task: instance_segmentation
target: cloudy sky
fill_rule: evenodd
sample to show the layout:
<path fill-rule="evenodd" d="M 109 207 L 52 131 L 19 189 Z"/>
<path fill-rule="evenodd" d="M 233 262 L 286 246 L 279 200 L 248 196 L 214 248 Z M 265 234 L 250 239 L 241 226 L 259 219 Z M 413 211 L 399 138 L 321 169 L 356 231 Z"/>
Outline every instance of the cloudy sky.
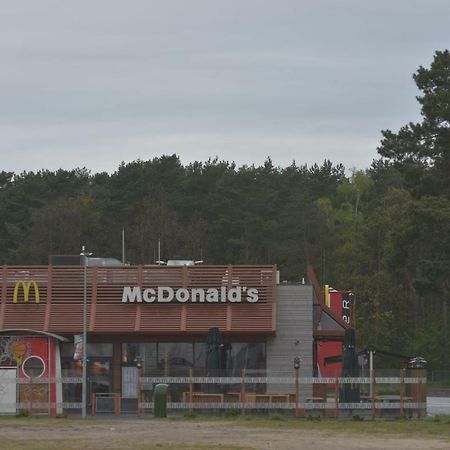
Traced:
<path fill-rule="evenodd" d="M 120 162 L 177 153 L 184 163 L 216 156 L 239 164 L 260 164 L 269 155 L 276 164 L 284 166 L 296 160 L 298 164 L 320 162 L 327 158 L 350 167 L 366 168 L 375 157 L 381 129 L 396 129 L 406 122 L 420 119 L 416 89 L 411 76 L 420 65 L 429 66 L 435 50 L 448 49 L 450 41 L 450 0 L 444 0 L 198 0 L 79 0 L 75 1 L 47 0 L 11 1 L 3 0 L 0 10 L 0 170 L 15 171 L 83 167 L 96 171 L 114 172 Z"/>

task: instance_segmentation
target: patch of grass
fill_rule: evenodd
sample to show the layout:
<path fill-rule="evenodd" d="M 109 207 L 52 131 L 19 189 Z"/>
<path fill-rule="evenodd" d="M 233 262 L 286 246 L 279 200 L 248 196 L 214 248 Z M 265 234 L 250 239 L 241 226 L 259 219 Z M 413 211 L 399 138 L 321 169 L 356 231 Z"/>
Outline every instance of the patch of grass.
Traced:
<path fill-rule="evenodd" d="M 380 419 L 374 420 L 362 420 L 356 419 L 344 421 L 320 418 L 317 420 L 313 416 L 300 419 L 287 417 L 282 421 L 275 421 L 262 417 L 256 417 L 251 423 L 251 427 L 270 428 L 277 428 L 314 430 L 318 432 L 342 434 L 366 434 L 376 436 L 388 435 L 402 437 L 437 438 L 450 442 L 450 416 L 439 416 L 438 419 L 431 417 L 420 420 L 384 420 Z M 237 426 L 249 426 L 241 420 L 233 420 L 231 423 Z"/>
<path fill-rule="evenodd" d="M 227 417 L 235 417 L 240 415 L 240 410 L 235 408 L 236 409 L 231 409 L 225 410 L 224 416 Z"/>
<path fill-rule="evenodd" d="M 338 420 L 311 415 L 300 419 L 282 415 L 282 420 L 274 419 L 270 416 L 260 416 L 247 414 L 229 417 L 211 416 L 198 416 L 196 421 L 200 424 L 204 422 L 225 422 L 232 426 L 274 429 L 280 428 L 287 429 L 311 430 L 323 433 L 350 434 L 356 435 L 361 434 L 371 435 L 375 437 L 386 435 L 402 437 L 433 438 L 442 439 L 450 443 L 450 416 L 429 417 L 419 420 L 410 420 L 397 418 L 389 420 L 378 419 L 374 420 L 366 420 L 357 414 L 349 420 Z M 172 420 L 183 420 L 182 418 Z"/>
<path fill-rule="evenodd" d="M 0 446 L 0 450 L 27 450 L 31 448 L 34 450 L 72 450 L 89 449 L 104 450 L 108 449 L 127 450 L 210 450 L 211 448 L 223 450 L 256 450 L 252 447 L 248 447 L 216 443 L 202 443 L 198 442 L 188 443 L 170 442 L 142 443 L 120 440 L 101 442 L 97 440 L 78 439 L 36 440 L 20 440 L 2 439 Z"/>
<path fill-rule="evenodd" d="M 74 439 L 59 439 L 55 440 L 43 439 L 20 439 L 16 440 L 12 439 L 2 439 L 0 443 L 0 449 L 15 450 L 24 450 L 29 448 L 33 448 L 33 450 L 55 450 L 59 449 L 64 450 L 73 450 L 80 449 L 80 440 Z"/>
<path fill-rule="evenodd" d="M 34 417 L 0 417 L 0 425 L 17 431 L 11 431 L 17 435 L 17 440 L 11 440 L 11 436 L 5 433 L 0 441 L 0 449 L 15 450 L 24 450 L 30 448 L 37 450 L 68 450 L 92 448 L 101 449 L 145 450 L 178 448 L 183 449 L 195 448 L 204 449 L 209 447 L 195 444 L 166 443 L 154 442 L 150 443 L 128 442 L 123 440 L 119 433 L 109 435 L 107 430 L 104 439 L 96 438 L 91 441 L 84 437 L 83 429 L 94 428 L 98 425 L 101 432 L 105 434 L 105 424 L 108 431 L 110 427 L 116 427 L 129 419 L 76 419 L 66 418 L 62 419 L 32 416 Z M 264 417 L 248 414 L 228 417 L 212 416 L 195 416 L 195 425 L 200 427 L 204 424 L 213 423 L 224 424 L 228 427 L 239 427 L 294 430 L 303 430 L 327 434 L 366 435 L 375 437 L 386 436 L 417 438 L 429 438 L 440 439 L 450 443 L 450 416 L 438 416 L 417 420 L 398 419 L 394 420 L 360 420 L 355 418 L 343 421 L 339 421 L 322 417 L 298 418 L 276 415 Z M 52 430 L 57 429 L 62 430 L 67 429 L 78 430 L 79 439 L 69 439 L 62 434 L 61 439 L 46 440 L 52 436 Z M 152 421 L 157 420 L 147 417 L 143 420 L 137 419 L 130 422 L 137 426 L 151 427 Z M 190 421 L 192 417 L 168 418 L 168 421 L 175 422 Z M 33 427 L 36 432 L 32 438 L 20 435 L 20 430 L 28 430 L 26 434 L 32 433 Z M 215 444 L 214 448 L 229 449 L 233 450 L 244 447 L 220 446 Z"/>
<path fill-rule="evenodd" d="M 431 422 L 436 423 L 450 424 L 450 416 L 446 415 L 435 415 L 437 416 L 430 417 L 425 420 L 433 421 Z"/>
<path fill-rule="evenodd" d="M 248 422 L 252 421 L 256 418 L 254 416 L 250 415 L 243 415 L 245 416 L 241 416 L 240 419 L 241 420 Z"/>
<path fill-rule="evenodd" d="M 427 384 L 427 389 L 449 389 L 450 391 L 450 380 L 448 381 L 428 381 Z"/>
<path fill-rule="evenodd" d="M 154 450 L 158 449 L 167 450 L 192 450 L 198 449 L 201 450 L 211 450 L 212 448 L 216 449 L 225 450 L 256 450 L 252 447 L 235 445 L 229 444 L 225 444 L 213 442 L 209 443 L 198 442 L 192 443 L 173 443 L 169 442 L 167 443 L 163 443 L 151 444 L 149 447 L 149 444 L 143 444 L 143 446 L 136 446 L 132 449 L 141 450 Z"/>

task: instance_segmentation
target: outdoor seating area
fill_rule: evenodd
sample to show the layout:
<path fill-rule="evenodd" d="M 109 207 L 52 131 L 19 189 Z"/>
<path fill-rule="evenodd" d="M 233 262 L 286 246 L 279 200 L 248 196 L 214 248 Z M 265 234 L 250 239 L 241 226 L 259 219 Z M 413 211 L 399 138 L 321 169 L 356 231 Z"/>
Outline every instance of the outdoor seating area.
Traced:
<path fill-rule="evenodd" d="M 248 393 L 242 394 L 238 392 L 229 392 L 225 394 L 219 394 L 199 392 L 183 392 L 183 403 L 215 403 L 219 402 L 236 403 L 290 403 L 295 402 L 295 394 L 285 393 L 260 393 L 262 394 Z"/>

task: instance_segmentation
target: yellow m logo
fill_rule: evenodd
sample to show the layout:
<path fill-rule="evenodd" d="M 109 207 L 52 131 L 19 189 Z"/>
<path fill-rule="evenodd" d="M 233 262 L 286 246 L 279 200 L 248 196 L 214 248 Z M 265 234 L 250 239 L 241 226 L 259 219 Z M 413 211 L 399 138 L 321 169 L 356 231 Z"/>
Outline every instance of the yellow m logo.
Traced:
<path fill-rule="evenodd" d="M 39 291 L 38 286 L 36 282 L 32 280 L 26 282 L 20 279 L 16 284 L 14 289 L 13 296 L 13 303 L 18 303 L 19 291 L 22 286 L 23 292 L 23 296 L 24 302 L 29 302 L 30 288 L 33 287 L 34 291 L 34 300 L 37 305 L 40 301 Z"/>

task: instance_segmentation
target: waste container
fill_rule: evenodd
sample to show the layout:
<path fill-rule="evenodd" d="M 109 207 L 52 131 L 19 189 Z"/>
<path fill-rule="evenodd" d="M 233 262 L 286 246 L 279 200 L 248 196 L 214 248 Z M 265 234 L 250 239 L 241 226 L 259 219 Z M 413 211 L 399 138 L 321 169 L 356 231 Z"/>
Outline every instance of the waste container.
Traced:
<path fill-rule="evenodd" d="M 167 417 L 167 396 L 168 384 L 156 384 L 154 391 L 154 417 L 160 418 Z"/>

